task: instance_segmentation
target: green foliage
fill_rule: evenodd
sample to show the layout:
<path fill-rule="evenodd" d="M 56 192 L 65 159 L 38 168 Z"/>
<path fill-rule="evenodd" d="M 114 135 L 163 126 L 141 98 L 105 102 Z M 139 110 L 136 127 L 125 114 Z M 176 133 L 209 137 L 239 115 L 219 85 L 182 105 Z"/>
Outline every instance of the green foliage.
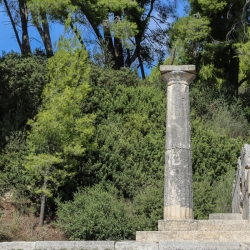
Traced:
<path fill-rule="evenodd" d="M 216 213 L 231 213 L 232 211 L 232 190 L 233 182 L 235 178 L 235 168 L 231 168 L 226 174 L 221 176 L 220 180 L 214 183 L 212 192 L 212 196 L 214 200 L 214 207 L 213 212 Z"/>
<path fill-rule="evenodd" d="M 0 155 L 0 167 L 1 171 L 0 182 L 0 194 L 2 195 L 9 191 L 13 193 L 17 192 L 17 196 L 19 197 L 27 191 L 27 181 L 25 175 L 25 170 L 22 164 L 25 157 L 26 151 L 26 136 L 25 132 L 15 131 L 10 134 L 10 136 L 6 138 L 6 145 L 2 151 Z"/>
<path fill-rule="evenodd" d="M 22 57 L 22 56 L 16 53 L 11 53 L 5 54 L 0 58 L 0 83 L 1 81 L 0 90 L 1 95 L 0 102 L 0 129 L 1 133 L 0 140 L 0 144 L 2 147 L 5 143 L 5 137 L 9 135 L 12 131 L 17 131 L 23 127 L 27 121 L 28 118 L 34 117 L 38 110 L 41 101 L 40 97 L 44 86 L 47 82 L 46 58 L 39 56 Z"/>
<path fill-rule="evenodd" d="M 48 68 L 50 83 L 47 84 L 43 92 L 43 105 L 39 112 L 33 120 L 29 120 L 28 124 L 32 127 L 28 138 L 28 155 L 26 159 L 25 166 L 30 176 L 33 187 L 37 193 L 46 193 L 47 196 L 52 196 L 54 191 L 68 179 L 74 177 L 74 172 L 72 169 L 77 163 L 77 157 L 83 156 L 86 150 L 94 146 L 89 141 L 93 134 L 94 129 L 92 125 L 93 120 L 93 116 L 89 115 L 83 116 L 81 103 L 89 90 L 88 77 L 89 68 L 87 60 L 87 53 L 82 48 L 67 40 L 61 39 L 58 46 L 58 50 L 54 57 L 50 58 L 48 64 Z M 46 188 L 41 184 L 43 180 L 49 181 Z"/>
<path fill-rule="evenodd" d="M 99 184 L 92 187 L 89 187 L 75 193 L 73 201 L 61 202 L 57 201 L 58 206 L 57 213 L 57 218 L 56 225 L 64 232 L 66 237 L 71 240 L 135 240 L 135 232 L 139 230 L 157 230 L 158 220 L 162 219 L 163 207 L 163 181 L 160 181 L 159 186 L 155 185 L 149 186 L 142 190 L 137 195 L 131 203 L 131 201 L 120 196 L 119 191 L 112 186 L 107 184 L 103 185 Z"/>
<path fill-rule="evenodd" d="M 110 69 L 92 69 L 92 91 L 85 103 L 86 113 L 93 112 L 96 114 L 96 140 L 98 144 L 96 151 L 88 155 L 87 164 L 95 174 L 96 180 L 111 183 L 126 197 L 133 198 L 141 188 L 152 184 L 163 176 L 164 153 L 165 119 L 165 93 L 157 86 L 143 82 L 130 70 L 126 69 L 118 71 Z"/>
<path fill-rule="evenodd" d="M 0 61 L 0 94 L 2 150 L 0 156 L 0 194 L 12 190 L 22 190 L 33 198 L 35 193 L 51 197 L 59 196 L 62 200 L 57 202 L 57 224 L 70 240 L 107 240 L 134 239 L 135 230 L 157 230 L 157 220 L 162 219 L 163 205 L 163 183 L 165 127 L 165 86 L 160 79 L 159 65 L 153 70 L 147 80 L 141 81 L 135 72 L 126 68 L 116 71 L 110 68 L 119 60 L 125 61 L 124 55 L 131 59 L 135 48 L 145 62 L 151 63 L 154 44 L 163 44 L 166 28 L 162 31 L 156 30 L 150 33 L 148 28 L 150 7 L 153 1 L 104 1 L 77 1 L 28 0 L 29 7 L 38 18 L 46 11 L 51 19 L 66 22 L 67 27 L 75 23 L 83 25 L 90 24 L 107 53 L 103 55 L 104 68 L 90 67 L 87 52 L 73 40 L 60 39 L 57 53 L 47 61 L 42 57 L 21 57 L 15 54 L 4 55 Z M 195 64 L 197 68 L 197 78 L 191 86 L 193 186 L 194 190 L 194 211 L 196 219 L 206 219 L 211 212 L 229 212 L 231 204 L 230 192 L 237 158 L 244 141 L 249 139 L 248 120 L 250 116 L 248 86 L 249 82 L 248 41 L 241 42 L 239 33 L 234 33 L 235 41 L 225 40 L 233 22 L 238 20 L 241 0 L 237 0 L 237 4 L 230 1 L 216 0 L 190 0 L 190 16 L 178 19 L 169 33 L 172 48 L 176 48 L 176 57 L 175 64 Z M 155 1 L 154 9 L 160 16 L 163 21 L 174 11 L 162 1 Z M 28 118 L 29 131 L 26 143 L 26 134 L 22 132 Z M 111 52 L 119 49 L 121 58 L 116 57 Z M 43 87 L 42 104 L 39 109 L 41 92 Z M 157 53 L 162 56 L 162 45 Z M 104 65 L 106 61 L 113 61 L 109 65 Z M 234 97 L 241 99 L 236 101 Z M 15 194 L 21 196 L 21 192 Z"/>
<path fill-rule="evenodd" d="M 174 24 L 170 34 L 170 40 L 173 47 L 176 46 L 177 52 L 176 64 L 195 64 L 197 69 L 197 77 L 193 84 L 214 95 L 217 99 L 221 94 L 231 98 L 238 95 L 238 89 L 241 84 L 241 80 L 246 76 L 247 68 L 239 61 L 241 60 L 237 51 L 238 46 L 242 43 L 243 32 L 240 25 L 234 25 L 240 22 L 239 18 L 241 14 L 243 5 L 243 0 L 232 1 L 218 0 L 190 0 L 190 12 L 188 17 L 181 18 Z"/>
<path fill-rule="evenodd" d="M 238 43 L 236 46 L 238 55 L 239 55 L 240 64 L 239 75 L 239 79 L 241 84 L 239 84 L 239 92 L 242 93 L 246 88 L 247 90 L 250 82 L 249 57 L 250 41 L 248 40 L 247 39 L 245 43 Z M 248 28 L 246 34 L 249 38 L 250 31 Z"/>
<path fill-rule="evenodd" d="M 109 22 L 106 23 L 109 25 L 111 31 L 114 35 L 115 37 L 120 39 L 123 43 L 125 47 L 125 48 L 132 49 L 134 48 L 134 44 L 127 38 L 134 36 L 138 33 L 138 29 L 136 24 L 127 20 L 127 19 L 117 21 Z"/>
<path fill-rule="evenodd" d="M 172 28 L 170 32 L 171 41 L 172 45 L 176 47 L 176 55 L 175 64 L 195 64 L 195 59 L 201 50 L 201 41 L 206 41 L 209 36 L 211 29 L 209 26 L 210 23 L 208 18 L 204 17 L 198 18 L 193 17 L 195 16 L 189 16 L 178 19 L 178 22 L 174 23 Z"/>
<path fill-rule="evenodd" d="M 209 214 L 213 212 L 214 208 L 214 200 L 212 196 L 211 197 L 212 189 L 212 185 L 209 177 L 207 179 L 205 175 L 202 180 L 197 181 L 193 181 L 193 192 L 194 212 L 194 219 L 202 220 L 203 219 L 208 219 Z"/>
<path fill-rule="evenodd" d="M 241 137 L 245 141 L 249 133 L 249 125 L 247 120 L 246 115 L 242 109 L 243 105 L 240 100 L 236 100 L 230 104 L 226 103 L 225 99 L 221 98 L 213 101 L 210 105 L 210 112 L 206 115 L 209 117 L 207 122 L 207 126 L 208 126 L 214 131 L 220 133 L 224 133 L 232 138 Z"/>
<path fill-rule="evenodd" d="M 107 55 L 103 52 L 106 47 L 113 63 L 113 68 L 118 69 L 134 65 L 137 60 L 141 61 L 140 66 L 142 72 L 144 72 L 143 63 L 152 64 L 156 57 L 162 59 L 166 52 L 165 48 L 167 45 L 167 37 L 166 33 L 169 28 L 169 19 L 175 15 L 175 6 L 171 1 L 153 0 L 148 1 L 114 0 L 110 1 L 102 0 L 95 1 L 89 0 L 84 1 L 84 3 L 80 0 L 71 1 L 65 0 L 54 1 L 52 0 L 29 0 L 28 5 L 32 12 L 39 16 L 40 12 L 49 14 L 52 20 L 63 22 L 67 28 L 71 27 L 76 33 L 76 26 L 79 40 L 91 51 L 93 47 L 88 44 L 99 44 L 93 48 L 95 53 L 102 53 L 105 60 Z M 84 26 L 92 29 L 94 36 L 88 36 L 84 30 Z M 149 28 L 149 24 L 152 20 L 156 23 L 158 27 L 153 29 Z M 146 75 L 142 73 L 143 79 Z"/>
<path fill-rule="evenodd" d="M 193 121 L 192 126 L 192 153 L 194 175 L 193 177 L 194 181 L 200 181 L 205 174 L 208 179 L 211 182 L 218 179 L 222 175 L 232 168 L 236 167 L 236 160 L 243 144 L 243 141 L 241 137 L 235 138 L 231 138 L 222 131 L 222 133 L 213 130 L 205 125 L 198 119 Z"/>
<path fill-rule="evenodd" d="M 159 182 L 154 185 L 150 185 L 140 191 L 136 196 L 133 201 L 133 210 L 135 215 L 133 220 L 135 221 L 137 231 L 157 231 L 158 229 L 158 220 L 162 220 L 163 216 L 163 206 L 164 202 L 163 199 L 164 195 L 163 190 L 163 185 L 164 181 L 162 177 L 162 180 L 158 181 Z"/>
<path fill-rule="evenodd" d="M 227 2 L 222 0 L 198 0 L 198 2 L 201 7 L 201 9 L 207 14 L 211 14 L 209 13 L 214 12 L 216 13 L 223 10 L 227 5 Z"/>
<path fill-rule="evenodd" d="M 214 203 L 215 196 L 213 194 L 213 186 L 216 182 L 221 180 L 225 174 L 236 168 L 236 161 L 243 144 L 242 137 L 232 138 L 222 129 L 215 131 L 210 128 L 211 127 L 206 125 L 199 119 L 197 119 L 192 121 L 192 153 L 193 175 L 194 203 L 194 214 L 196 219 L 201 219 L 208 218 L 208 214 L 213 212 L 216 207 Z"/>
<path fill-rule="evenodd" d="M 58 217 L 56 225 L 64 231 L 66 236 L 71 240 L 113 240 L 130 239 L 134 238 L 135 231 L 134 229 L 132 217 L 130 214 L 130 201 L 125 202 L 123 198 L 117 198 L 117 190 L 111 187 L 109 187 L 107 191 L 102 185 L 97 185 L 90 188 L 86 188 L 82 191 L 78 191 L 74 196 L 74 200 L 63 203 L 58 202 L 57 217 Z"/>
<path fill-rule="evenodd" d="M 86 113 L 92 112 L 96 113 L 96 131 L 95 136 L 98 146 L 95 151 L 89 153 L 82 163 L 83 167 L 78 169 L 78 173 L 74 179 L 79 184 L 83 186 L 99 183 L 98 187 L 88 188 L 81 192 L 76 194 L 73 202 L 59 203 L 58 214 L 58 223 L 70 239 L 134 239 L 134 231 L 139 230 L 156 230 L 158 220 L 162 218 L 163 200 L 163 185 L 165 122 L 165 93 L 156 85 L 141 81 L 134 72 L 128 69 L 117 71 L 110 69 L 100 69 L 93 67 L 91 72 L 92 84 L 92 90 L 84 103 L 84 109 Z M 104 216 L 99 209 L 105 207 L 103 198 L 96 197 L 99 193 L 103 197 L 111 196 L 114 203 L 107 202 L 109 209 Z M 121 207 L 123 219 L 122 229 L 118 227 L 119 214 L 113 218 L 113 210 L 117 207 Z M 79 196 L 86 204 L 78 205 Z M 80 207 L 84 209 L 75 213 Z M 93 195 L 90 203 L 90 195 Z"/>
<path fill-rule="evenodd" d="M 173 26 L 172 36 L 171 38 L 175 40 L 180 40 L 185 43 L 196 42 L 198 42 L 208 37 L 211 30 L 209 26 L 210 23 L 208 18 L 204 17 L 198 18 L 196 18 L 192 16 L 187 16 L 189 17 L 184 17 L 179 19 Z"/>

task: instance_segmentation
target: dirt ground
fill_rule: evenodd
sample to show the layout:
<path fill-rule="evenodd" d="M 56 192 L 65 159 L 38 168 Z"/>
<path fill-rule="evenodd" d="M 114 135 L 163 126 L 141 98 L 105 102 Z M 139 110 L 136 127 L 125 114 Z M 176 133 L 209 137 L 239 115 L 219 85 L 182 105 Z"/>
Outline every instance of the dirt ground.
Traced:
<path fill-rule="evenodd" d="M 8 197 L 4 197 L 6 198 L 0 200 L 0 242 L 7 241 L 45 241 L 43 240 L 50 241 L 54 241 L 65 240 L 63 233 L 59 230 L 51 223 L 45 223 L 43 227 L 38 227 L 39 218 L 34 216 L 33 212 L 21 212 L 11 200 L 12 199 Z"/>

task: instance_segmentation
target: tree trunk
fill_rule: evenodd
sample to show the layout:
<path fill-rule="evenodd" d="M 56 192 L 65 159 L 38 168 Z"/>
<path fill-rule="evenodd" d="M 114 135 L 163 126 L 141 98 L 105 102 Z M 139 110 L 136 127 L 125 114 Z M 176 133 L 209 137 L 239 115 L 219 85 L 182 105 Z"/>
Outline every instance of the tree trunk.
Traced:
<path fill-rule="evenodd" d="M 138 58 L 139 64 L 141 71 L 142 79 L 145 79 L 146 75 L 145 77 L 145 73 L 143 63 L 140 55 L 138 52 Z"/>
<path fill-rule="evenodd" d="M 137 56 L 137 49 L 135 49 L 133 54 L 131 57 L 130 52 L 130 51 L 131 50 L 127 49 L 127 57 L 125 61 L 125 67 L 130 67 L 132 63 L 136 60 Z"/>
<path fill-rule="evenodd" d="M 33 22 L 37 29 L 43 42 L 47 57 L 52 57 L 53 55 L 52 43 L 51 40 L 49 27 L 47 18 L 46 13 L 42 13 L 41 15 L 42 23 L 42 27 L 41 27 L 39 22 L 37 16 L 36 16 L 32 13 Z"/>
<path fill-rule="evenodd" d="M 234 95 L 237 99 L 238 95 L 238 89 L 239 85 L 238 81 L 239 71 L 239 59 L 237 55 L 236 50 L 234 48 L 230 48 L 230 72 L 229 70 L 230 79 L 229 77 L 231 84 L 231 93 L 232 97 Z"/>
<path fill-rule="evenodd" d="M 141 39 L 136 38 L 136 45 L 137 55 L 139 63 L 139 66 L 141 70 L 141 73 L 142 79 L 145 79 L 146 76 L 145 75 L 144 67 L 143 64 L 140 53 L 140 47 Z"/>
<path fill-rule="evenodd" d="M 51 57 L 53 56 L 53 52 L 51 39 L 49 27 L 47 18 L 46 13 L 44 13 L 40 16 L 42 17 L 42 22 L 44 37 L 44 44 L 47 56 L 47 57 Z"/>
<path fill-rule="evenodd" d="M 106 55 L 105 55 L 107 60 L 109 61 L 110 60 L 109 56 L 111 56 L 111 61 L 114 63 L 113 68 L 116 68 L 115 61 L 115 52 L 112 39 L 110 31 L 106 24 L 103 24 L 104 35 L 104 39 L 105 45 L 107 49 L 108 54 Z"/>
<path fill-rule="evenodd" d="M 116 69 L 120 69 L 120 68 L 124 67 L 124 62 L 123 47 L 121 42 L 120 39 L 116 38 L 114 38 L 114 42 L 115 56 L 115 67 Z"/>
<path fill-rule="evenodd" d="M 44 224 L 45 207 L 46 201 L 46 194 L 43 192 L 42 191 L 41 198 L 41 204 L 40 211 L 39 222 L 39 226 L 43 226 Z M 46 175 L 44 179 L 43 190 L 46 190 L 47 186 L 47 182 Z"/>
<path fill-rule="evenodd" d="M 22 52 L 22 46 L 21 41 L 19 37 L 18 31 L 17 30 L 16 25 L 13 18 L 9 7 L 8 4 L 7 0 L 3 0 L 5 6 L 7 11 L 7 13 L 10 19 L 12 27 L 14 31 L 19 47 L 21 52 Z"/>
<path fill-rule="evenodd" d="M 24 55 L 31 53 L 30 43 L 29 39 L 28 30 L 28 10 L 26 2 L 22 0 L 19 0 L 20 15 L 21 19 L 22 35 L 22 54 L 26 54 Z"/>
<path fill-rule="evenodd" d="M 121 40 L 118 38 L 114 37 L 114 48 L 115 64 L 115 69 L 119 69 L 118 70 L 123 67 L 124 67 L 124 63 L 123 46 Z M 114 12 L 115 22 L 117 22 L 117 23 L 121 21 L 121 13 L 119 12 Z"/>

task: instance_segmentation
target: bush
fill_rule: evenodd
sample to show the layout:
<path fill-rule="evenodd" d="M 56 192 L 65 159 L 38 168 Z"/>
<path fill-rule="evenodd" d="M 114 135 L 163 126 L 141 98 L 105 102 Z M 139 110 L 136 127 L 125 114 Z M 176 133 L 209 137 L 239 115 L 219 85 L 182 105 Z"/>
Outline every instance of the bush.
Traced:
<path fill-rule="evenodd" d="M 222 179 L 220 178 L 237 167 L 237 159 L 244 141 L 241 137 L 231 138 L 224 130 L 215 131 L 202 122 L 199 118 L 192 121 L 192 153 L 193 175 L 194 205 L 194 214 L 196 219 L 203 219 L 208 218 L 209 213 L 215 212 L 216 207 L 218 207 L 216 195 L 213 195 L 214 189 Z M 225 203 L 231 202 L 229 200 Z"/>
<path fill-rule="evenodd" d="M 241 137 L 245 140 L 249 133 L 249 126 L 245 113 L 243 112 L 242 105 L 240 101 L 235 100 L 230 104 L 229 104 L 223 99 L 221 98 L 214 101 L 210 104 L 210 111 L 208 115 L 210 116 L 210 119 L 207 119 L 207 126 L 209 127 L 216 132 L 220 133 L 224 133 L 230 137 L 234 138 Z"/>
<path fill-rule="evenodd" d="M 78 180 L 83 185 L 103 182 L 107 182 L 116 187 L 121 195 L 125 198 L 133 199 L 142 189 L 155 183 L 155 181 L 163 178 L 164 160 L 165 124 L 166 100 L 164 91 L 150 83 L 146 81 L 141 81 L 131 70 L 125 69 L 119 71 L 115 71 L 110 69 L 93 69 L 92 82 L 92 90 L 84 105 L 85 113 L 96 113 L 96 129 L 95 138 L 98 145 L 96 150 L 86 155 L 85 161 L 82 165 L 85 172 L 79 171 Z"/>
<path fill-rule="evenodd" d="M 221 176 L 220 180 L 214 183 L 212 192 L 212 196 L 214 199 L 214 208 L 213 212 L 216 213 L 231 213 L 232 211 L 232 196 L 233 182 L 235 178 L 235 170 L 234 168 L 230 170 L 225 174 L 226 175 Z"/>
<path fill-rule="evenodd" d="M 4 138 L 9 135 L 11 131 L 16 131 L 22 128 L 26 123 L 28 118 L 33 118 L 37 113 L 41 100 L 41 95 L 43 88 L 47 82 L 47 76 L 46 57 L 34 56 L 24 57 L 17 53 L 11 52 L 13 53 L 4 54 L 0 59 L 0 83 L 1 81 L 0 90 L 1 95 L 0 102 L 0 146 L 4 145 L 5 141 Z"/>
<path fill-rule="evenodd" d="M 164 182 L 162 177 L 162 180 L 157 183 L 153 185 L 151 185 L 141 190 L 141 192 L 134 198 L 133 203 L 133 208 L 135 216 L 136 226 L 136 230 L 139 231 L 157 231 L 158 229 L 158 220 L 162 220 L 163 218 L 163 205 L 164 193 L 163 184 Z"/>
<path fill-rule="evenodd" d="M 73 201 L 68 201 L 64 203 L 58 202 L 57 219 L 56 225 L 65 232 L 65 236 L 70 240 L 117 240 L 134 239 L 135 230 L 129 209 L 130 209 L 130 202 L 125 202 L 125 200 L 116 196 L 117 190 L 111 187 L 109 187 L 107 191 L 102 185 L 96 185 L 96 186 L 79 191 L 75 193 Z"/>

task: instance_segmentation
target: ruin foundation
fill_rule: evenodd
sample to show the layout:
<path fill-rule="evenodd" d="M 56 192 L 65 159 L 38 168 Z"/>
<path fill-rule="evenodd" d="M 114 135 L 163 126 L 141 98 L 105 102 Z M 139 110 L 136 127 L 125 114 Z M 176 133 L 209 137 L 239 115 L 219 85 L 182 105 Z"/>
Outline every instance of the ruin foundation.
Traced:
<path fill-rule="evenodd" d="M 169 65 L 160 67 L 162 78 L 167 85 L 167 108 L 166 131 L 165 173 L 164 184 L 164 220 L 158 221 L 158 231 L 142 231 L 136 232 L 136 242 L 157 242 L 166 247 L 162 249 L 250 249 L 249 195 L 250 191 L 250 152 L 250 145 L 245 145 L 238 163 L 238 167 L 235 185 L 234 184 L 233 197 L 232 214 L 211 214 L 208 220 L 193 220 L 193 203 L 192 180 L 191 149 L 190 124 L 189 91 L 189 85 L 195 78 L 195 65 L 181 65 L 179 66 Z"/>

